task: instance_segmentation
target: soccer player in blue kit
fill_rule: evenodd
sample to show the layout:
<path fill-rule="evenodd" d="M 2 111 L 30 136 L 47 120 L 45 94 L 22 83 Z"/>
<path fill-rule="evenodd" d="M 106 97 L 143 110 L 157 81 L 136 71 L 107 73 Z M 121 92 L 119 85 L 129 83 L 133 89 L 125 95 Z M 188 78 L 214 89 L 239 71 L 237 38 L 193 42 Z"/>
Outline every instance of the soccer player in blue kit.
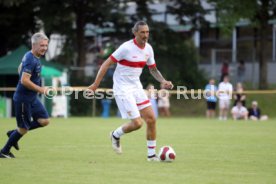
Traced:
<path fill-rule="evenodd" d="M 43 94 L 47 94 L 49 88 L 45 87 L 41 87 L 41 64 L 39 60 L 40 56 L 44 55 L 47 50 L 49 40 L 45 34 L 41 33 L 35 33 L 31 39 L 32 45 L 32 49 L 25 54 L 19 67 L 19 81 L 15 92 L 13 97 L 17 124 L 17 129 L 6 132 L 9 138 L 4 146 L 0 152 L 0 158 L 16 158 L 10 151 L 12 146 L 17 150 L 19 150 L 18 142 L 22 137 L 25 134 L 30 130 L 45 126 L 49 124 L 49 116 L 45 108 L 41 103 L 37 95 L 38 93 Z"/>

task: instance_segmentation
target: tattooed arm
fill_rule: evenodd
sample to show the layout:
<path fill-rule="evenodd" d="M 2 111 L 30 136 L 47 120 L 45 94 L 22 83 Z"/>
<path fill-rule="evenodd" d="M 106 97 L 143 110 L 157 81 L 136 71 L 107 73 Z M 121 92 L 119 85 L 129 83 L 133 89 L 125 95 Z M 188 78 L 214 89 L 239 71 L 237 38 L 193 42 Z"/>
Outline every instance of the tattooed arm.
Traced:
<path fill-rule="evenodd" d="M 156 67 L 153 67 L 149 69 L 151 74 L 158 82 L 162 83 L 162 81 L 165 81 L 164 77 L 162 75 Z"/>
<path fill-rule="evenodd" d="M 155 67 L 153 67 L 149 69 L 151 74 L 157 81 L 161 83 L 162 88 L 171 89 L 173 88 L 173 85 L 171 81 L 167 81 L 162 75 L 159 70 Z"/>

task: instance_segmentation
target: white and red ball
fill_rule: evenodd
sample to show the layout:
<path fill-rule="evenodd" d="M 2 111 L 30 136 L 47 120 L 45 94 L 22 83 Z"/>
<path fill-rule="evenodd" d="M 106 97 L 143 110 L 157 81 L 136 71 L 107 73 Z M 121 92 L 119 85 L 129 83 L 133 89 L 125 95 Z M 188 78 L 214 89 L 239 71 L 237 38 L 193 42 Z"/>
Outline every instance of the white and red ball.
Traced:
<path fill-rule="evenodd" d="M 161 147 L 158 155 L 161 161 L 167 162 L 171 162 L 175 160 L 176 156 L 176 154 L 172 147 L 170 146 L 164 146 L 162 147 Z"/>

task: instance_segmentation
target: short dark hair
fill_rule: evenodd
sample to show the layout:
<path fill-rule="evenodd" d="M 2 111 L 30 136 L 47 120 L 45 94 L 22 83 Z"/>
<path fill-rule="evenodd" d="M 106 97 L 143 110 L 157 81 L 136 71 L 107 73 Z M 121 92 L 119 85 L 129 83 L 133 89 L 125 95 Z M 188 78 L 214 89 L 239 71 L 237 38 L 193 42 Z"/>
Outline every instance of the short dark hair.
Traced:
<path fill-rule="evenodd" d="M 148 25 L 145 21 L 137 21 L 134 25 L 132 29 L 132 33 L 137 32 L 139 28 L 139 26 L 143 26 Z"/>

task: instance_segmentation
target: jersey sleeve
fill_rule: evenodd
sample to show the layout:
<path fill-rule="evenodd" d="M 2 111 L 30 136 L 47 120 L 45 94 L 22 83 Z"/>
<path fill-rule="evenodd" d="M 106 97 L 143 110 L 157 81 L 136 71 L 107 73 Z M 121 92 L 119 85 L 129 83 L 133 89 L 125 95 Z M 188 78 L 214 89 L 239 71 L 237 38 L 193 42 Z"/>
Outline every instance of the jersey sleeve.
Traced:
<path fill-rule="evenodd" d="M 150 45 L 150 49 L 148 50 L 150 50 L 150 54 L 148 59 L 147 62 L 148 67 L 151 68 L 155 67 L 156 65 L 154 57 L 154 52 L 151 46 Z"/>
<path fill-rule="evenodd" d="M 124 59 L 126 54 L 127 54 L 128 51 L 127 50 L 125 46 L 125 44 L 122 44 L 121 46 L 110 55 L 111 60 L 115 61 L 113 62 L 118 62 Z"/>
<path fill-rule="evenodd" d="M 28 73 L 32 75 L 32 74 L 34 70 L 36 65 L 35 64 L 31 58 L 25 55 L 22 60 L 22 74 L 23 72 Z"/>

